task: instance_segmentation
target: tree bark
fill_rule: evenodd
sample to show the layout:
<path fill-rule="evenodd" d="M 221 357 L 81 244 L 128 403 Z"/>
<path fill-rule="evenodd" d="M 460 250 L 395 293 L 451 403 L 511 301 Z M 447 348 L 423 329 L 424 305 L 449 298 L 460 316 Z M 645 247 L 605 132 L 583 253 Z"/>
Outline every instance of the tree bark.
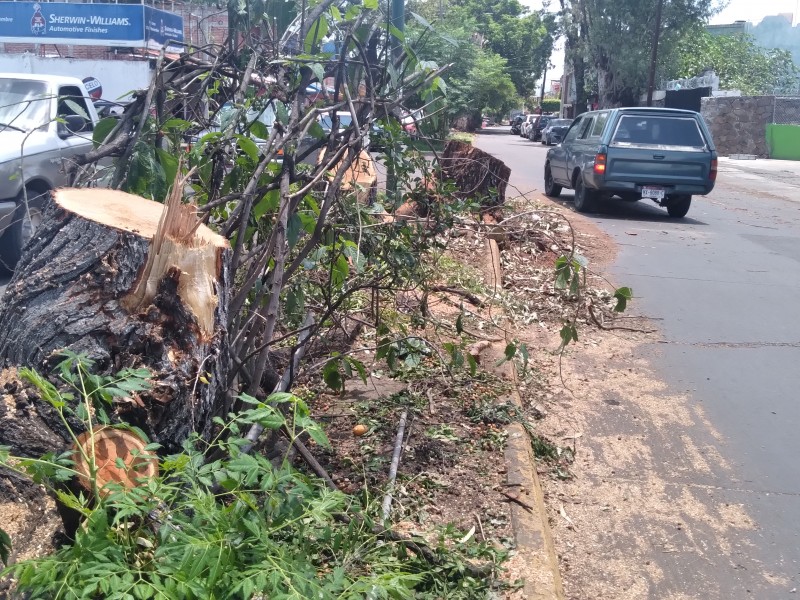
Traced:
<path fill-rule="evenodd" d="M 49 376 L 65 349 L 94 359 L 97 374 L 113 374 L 126 367 L 150 369 L 153 387 L 132 400 L 114 399 L 112 419 L 136 425 L 168 451 L 175 451 L 193 431 L 207 438 L 212 431 L 212 417 L 225 412 L 223 401 L 230 364 L 226 329 L 230 281 L 229 264 L 231 251 L 227 241 L 199 222 L 192 207 L 180 204 L 181 181 L 166 206 L 118 191 L 95 189 L 65 189 L 57 191 L 34 238 L 28 245 L 0 305 L 0 357 L 7 366 L 29 366 Z M 13 376 L 14 370 L 9 368 L 0 382 L 6 405 L 0 407 L 0 443 L 29 456 L 53 444 L 56 438 L 67 439 L 52 409 Z M 27 433 L 36 432 L 37 443 L 24 439 Z"/>

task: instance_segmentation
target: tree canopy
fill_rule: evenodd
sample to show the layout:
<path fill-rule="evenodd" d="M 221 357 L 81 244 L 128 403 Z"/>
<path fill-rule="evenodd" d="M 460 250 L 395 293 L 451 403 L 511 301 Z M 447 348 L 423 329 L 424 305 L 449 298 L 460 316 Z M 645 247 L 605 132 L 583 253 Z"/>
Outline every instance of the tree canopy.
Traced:
<path fill-rule="evenodd" d="M 417 50 L 420 56 L 441 64 L 454 63 L 445 76 L 449 86 L 448 101 L 452 115 L 468 112 L 477 115 L 484 111 L 501 114 L 531 95 L 550 58 L 558 27 L 555 16 L 542 11 L 531 13 L 517 0 L 420 0 L 407 5 L 411 13 L 420 15 L 432 23 L 432 31 L 418 37 L 423 40 Z M 420 25 L 412 21 L 409 30 L 420 29 Z"/>
<path fill-rule="evenodd" d="M 692 35 L 683 38 L 677 46 L 677 60 L 674 78 L 693 77 L 707 69 L 713 69 L 720 78 L 720 87 L 724 89 L 736 89 L 747 95 L 796 93 L 798 89 L 798 70 L 789 51 L 759 47 L 753 38 L 744 34 L 715 36 L 701 28 Z"/>

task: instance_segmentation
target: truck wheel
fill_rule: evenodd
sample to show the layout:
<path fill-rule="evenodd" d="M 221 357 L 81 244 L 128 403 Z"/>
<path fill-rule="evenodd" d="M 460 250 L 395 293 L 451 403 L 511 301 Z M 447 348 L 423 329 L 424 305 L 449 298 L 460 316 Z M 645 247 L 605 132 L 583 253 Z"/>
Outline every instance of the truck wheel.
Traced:
<path fill-rule="evenodd" d="M 24 196 L 21 192 L 17 199 L 17 208 L 14 214 L 12 223 L 8 227 L 0 238 L 0 268 L 12 271 L 20 259 L 23 248 L 31 238 L 35 229 L 41 224 L 45 195 L 31 188 L 27 188 L 28 207 L 26 211 Z"/>
<path fill-rule="evenodd" d="M 669 216 L 673 218 L 682 218 L 687 214 L 691 204 L 692 196 L 690 195 L 673 196 L 668 202 L 666 206 Z"/>
<path fill-rule="evenodd" d="M 552 176 L 550 166 L 547 162 L 544 169 L 545 190 L 545 194 L 549 197 L 557 198 L 561 194 L 562 186 L 556 184 Z"/>
<path fill-rule="evenodd" d="M 596 192 L 586 188 L 580 175 L 577 176 L 574 191 L 574 204 L 577 211 L 582 213 L 593 212 L 596 207 Z"/>

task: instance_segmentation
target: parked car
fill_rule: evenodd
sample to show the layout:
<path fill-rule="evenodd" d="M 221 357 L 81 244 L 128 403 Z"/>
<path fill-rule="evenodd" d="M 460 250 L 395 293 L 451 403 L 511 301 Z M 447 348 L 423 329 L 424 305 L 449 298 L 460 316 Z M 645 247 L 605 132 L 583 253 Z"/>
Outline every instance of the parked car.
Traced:
<path fill-rule="evenodd" d="M 528 136 L 529 129 L 537 122 L 540 117 L 539 115 L 530 114 L 526 116 L 521 125 L 520 132 L 520 136 L 527 138 Z"/>
<path fill-rule="evenodd" d="M 694 194 L 709 194 L 714 187 L 717 171 L 717 152 L 710 133 L 701 115 L 693 111 L 657 108 L 622 108 L 583 113 L 573 122 L 560 145 L 548 150 L 544 170 L 545 194 L 556 198 L 564 187 L 574 189 L 575 208 L 580 212 L 593 211 L 598 200 L 616 197 L 631 201 L 648 198 L 665 207 L 670 217 L 681 218 L 687 214 Z"/>
<path fill-rule="evenodd" d="M 541 144 L 550 145 L 560 143 L 565 133 L 569 128 L 573 120 L 571 119 L 552 119 L 543 130 L 540 137 Z"/>
<path fill-rule="evenodd" d="M 8 73 L 0 75 L 0 235 L 0 269 L 12 270 L 20 258 L 23 247 L 41 221 L 42 208 L 46 197 L 52 189 L 68 184 L 64 166 L 74 156 L 87 153 L 93 149 L 92 135 L 98 116 L 91 98 L 82 81 L 76 78 L 61 76 Z"/>
<path fill-rule="evenodd" d="M 126 107 L 131 103 L 129 102 L 118 102 L 102 99 L 94 99 L 93 103 L 99 118 L 113 117 L 117 118 L 122 116 Z"/>
<path fill-rule="evenodd" d="M 526 115 L 520 114 L 512 118 L 510 125 L 510 133 L 518 135 L 521 133 L 521 124 L 525 119 Z"/>
<path fill-rule="evenodd" d="M 550 115 L 541 115 L 536 121 L 533 125 L 529 128 L 527 136 L 529 140 L 534 141 L 538 141 L 541 139 L 542 131 L 548 124 L 551 120 L 555 120 L 555 117 Z"/>
<path fill-rule="evenodd" d="M 341 134 L 345 133 L 353 124 L 353 119 L 352 114 L 348 111 L 339 111 L 335 113 L 338 124 L 337 132 Z M 329 113 L 325 113 L 319 117 L 319 121 L 325 134 L 329 135 L 333 126 L 333 116 Z M 362 137 L 362 147 L 365 149 L 369 148 L 370 144 L 370 133 L 365 133 Z"/>

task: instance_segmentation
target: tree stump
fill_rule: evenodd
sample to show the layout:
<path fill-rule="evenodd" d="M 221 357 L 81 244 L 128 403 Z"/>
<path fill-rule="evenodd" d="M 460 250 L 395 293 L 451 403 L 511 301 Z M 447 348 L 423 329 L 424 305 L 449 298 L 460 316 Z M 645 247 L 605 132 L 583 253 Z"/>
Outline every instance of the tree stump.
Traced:
<path fill-rule="evenodd" d="M 457 194 L 463 198 L 471 198 L 479 200 L 483 209 L 489 212 L 493 212 L 504 204 L 507 185 L 510 178 L 511 170 L 502 161 L 483 151 L 469 144 L 455 140 L 451 140 L 446 145 L 439 162 L 443 178 L 454 181 L 457 189 Z"/>
<path fill-rule="evenodd" d="M 211 434 L 213 416 L 223 413 L 229 366 L 229 355 L 226 329 L 230 282 L 229 263 L 231 253 L 228 241 L 200 223 L 193 206 L 181 204 L 182 182 L 176 182 L 175 191 L 164 205 L 118 191 L 101 189 L 64 189 L 56 191 L 35 237 L 27 246 L 0 306 L 0 356 L 7 366 L 30 366 L 49 376 L 64 349 L 84 355 L 95 361 L 98 374 L 112 374 L 126 367 L 150 369 L 153 387 L 135 398 L 114 400 L 113 418 L 137 426 L 168 451 L 175 451 L 193 430 L 205 438 Z M 26 456 L 53 442 L 52 432 L 66 442 L 67 438 L 52 409 L 11 376 L 13 369 L 7 369 L 0 401 L 0 443 Z M 36 440 L 26 440 L 26 432 L 37 431 Z"/>

